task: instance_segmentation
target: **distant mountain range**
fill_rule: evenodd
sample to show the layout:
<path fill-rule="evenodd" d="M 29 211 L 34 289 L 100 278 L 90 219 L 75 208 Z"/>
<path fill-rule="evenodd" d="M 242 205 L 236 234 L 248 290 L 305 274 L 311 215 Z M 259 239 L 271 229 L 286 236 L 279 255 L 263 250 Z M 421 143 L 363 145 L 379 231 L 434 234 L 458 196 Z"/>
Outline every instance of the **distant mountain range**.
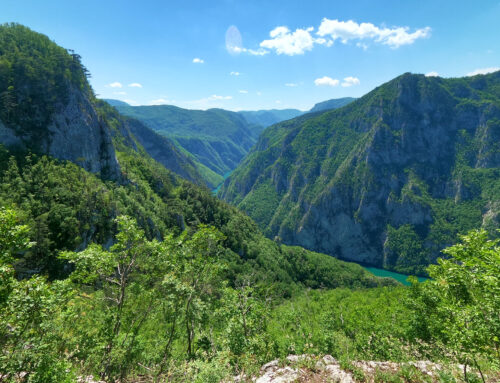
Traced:
<path fill-rule="evenodd" d="M 150 128 L 173 141 L 177 148 L 191 158 L 208 187 L 214 187 L 222 182 L 225 178 L 240 162 L 256 142 L 261 132 L 266 128 L 276 123 L 296 117 L 305 113 L 296 109 L 246 111 L 234 112 L 221 109 L 210 109 L 205 111 L 185 109 L 170 105 L 148 106 L 132 106 L 120 100 L 106 99 L 106 101 L 124 115 L 132 117 L 140 121 Z M 354 99 L 351 98 L 329 100 L 315 105 L 311 111 L 333 109 L 343 106 Z"/>
<path fill-rule="evenodd" d="M 258 126 L 262 128 L 262 130 L 276 123 L 296 117 L 304 113 L 304 112 L 297 109 L 272 109 L 270 110 L 246 111 L 239 111 L 238 113 L 242 115 L 247 121 L 250 124 Z"/>
<path fill-rule="evenodd" d="M 332 99 L 318 103 L 313 106 L 309 112 L 320 112 L 339 108 L 344 106 L 350 103 L 355 100 L 355 98 L 349 97 L 343 97 L 345 98 L 333 99 Z"/>

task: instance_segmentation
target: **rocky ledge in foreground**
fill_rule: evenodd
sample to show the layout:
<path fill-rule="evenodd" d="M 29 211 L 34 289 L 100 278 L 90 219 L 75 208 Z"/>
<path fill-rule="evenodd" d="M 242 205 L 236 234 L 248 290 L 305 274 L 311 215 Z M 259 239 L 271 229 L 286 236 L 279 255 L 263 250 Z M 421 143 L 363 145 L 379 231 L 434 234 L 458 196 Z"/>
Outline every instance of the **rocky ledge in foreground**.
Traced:
<path fill-rule="evenodd" d="M 344 364 L 329 355 L 320 358 L 308 355 L 289 355 L 284 362 L 274 360 L 264 365 L 261 369 L 260 376 L 251 378 L 240 376 L 234 377 L 234 382 L 277 383 L 348 383 L 365 382 L 369 383 L 394 381 L 423 382 L 440 382 L 447 377 L 451 378 L 453 376 L 459 379 L 464 366 L 458 365 L 451 370 L 439 364 L 428 361 L 419 361 L 402 363 L 373 361 L 356 361 Z M 497 380 L 486 379 L 487 382 L 493 382 Z"/>

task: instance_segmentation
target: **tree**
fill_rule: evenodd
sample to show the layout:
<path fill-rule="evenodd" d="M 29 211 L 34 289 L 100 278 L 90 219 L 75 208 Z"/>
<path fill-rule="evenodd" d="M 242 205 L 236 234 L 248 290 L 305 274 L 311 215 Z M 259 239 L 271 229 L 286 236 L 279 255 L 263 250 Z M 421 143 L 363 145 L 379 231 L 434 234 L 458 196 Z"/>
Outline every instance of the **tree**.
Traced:
<path fill-rule="evenodd" d="M 194 345 L 196 330 L 206 317 L 216 297 L 219 290 L 223 285 L 221 275 L 223 269 L 223 265 L 220 261 L 220 256 L 223 250 L 221 244 L 224 238 L 222 234 L 214 228 L 200 224 L 199 230 L 189 240 L 182 239 L 179 243 L 179 250 L 177 254 L 177 260 L 179 267 L 179 280 L 181 281 L 183 293 L 184 319 L 187 347 L 186 349 L 188 357 L 193 357 L 195 352 Z"/>
<path fill-rule="evenodd" d="M 23 280 L 17 280 L 14 276 L 14 269 L 12 265 L 15 256 L 19 251 L 27 249 L 33 244 L 29 242 L 29 226 L 19 224 L 17 214 L 13 209 L 0 208 L 0 370 L 2 374 L 0 380 L 7 378 L 13 378 L 23 372 L 25 381 L 36 382 L 56 381 L 67 382 L 72 381 L 72 376 L 66 372 L 69 364 L 58 354 L 58 345 L 59 335 L 55 326 L 57 315 L 65 305 L 71 294 L 65 281 L 58 281 L 54 283 L 48 283 L 44 277 L 38 276 Z"/>
<path fill-rule="evenodd" d="M 129 357 L 135 341 L 135 336 L 152 309 L 153 301 L 147 299 L 150 304 L 131 319 L 132 314 L 126 305 L 134 305 L 134 298 L 137 299 L 137 289 L 134 289 L 135 280 L 138 276 L 148 257 L 153 253 L 161 251 L 161 244 L 157 241 L 147 241 L 143 231 L 138 228 L 136 221 L 129 217 L 121 216 L 116 219 L 119 231 L 116 237 L 116 242 L 108 251 L 97 245 L 92 244 L 85 250 L 79 253 L 71 252 L 65 252 L 61 254 L 61 258 L 67 260 L 75 265 L 75 270 L 71 275 L 71 279 L 81 285 L 96 288 L 95 299 L 96 309 L 104 314 L 99 320 L 100 332 L 102 347 L 102 354 L 100 358 L 101 369 L 100 373 L 102 378 L 114 379 L 115 374 L 125 375 L 126 365 L 123 359 Z M 125 321 L 129 324 L 124 331 L 123 326 Z"/>
<path fill-rule="evenodd" d="M 482 376 L 479 360 L 484 358 L 498 364 L 500 359 L 500 240 L 489 240 L 487 232 L 483 230 L 477 230 L 463 236 L 460 243 L 443 251 L 450 258 L 438 260 L 438 264 L 429 266 L 428 271 L 431 279 L 423 284 L 419 284 L 413 279 L 412 300 L 418 321 L 416 334 L 422 337 L 442 342 L 447 348 L 452 350 L 457 361 L 464 364 L 464 376 L 467 381 L 467 366 L 472 364 L 476 366 Z"/>

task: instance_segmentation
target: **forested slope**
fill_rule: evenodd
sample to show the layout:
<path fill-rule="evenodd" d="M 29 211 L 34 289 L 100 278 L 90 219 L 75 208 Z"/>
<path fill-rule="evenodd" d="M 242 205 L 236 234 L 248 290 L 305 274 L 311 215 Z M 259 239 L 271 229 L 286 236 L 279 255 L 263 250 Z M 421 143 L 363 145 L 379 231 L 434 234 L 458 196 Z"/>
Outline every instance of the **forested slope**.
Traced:
<path fill-rule="evenodd" d="M 482 226 L 492 229 L 498 227 L 500 192 L 500 72 L 487 75 L 450 79 L 405 74 L 377 88 L 363 97 L 339 109 L 318 114 L 305 115 L 273 126 L 264 131 L 255 147 L 218 192 L 222 198 L 246 211 L 271 238 L 278 237 L 285 243 L 297 245 L 353 261 L 362 262 L 408 273 L 422 273 L 426 265 L 435 261 L 441 249 L 455 242 L 458 234 Z"/>

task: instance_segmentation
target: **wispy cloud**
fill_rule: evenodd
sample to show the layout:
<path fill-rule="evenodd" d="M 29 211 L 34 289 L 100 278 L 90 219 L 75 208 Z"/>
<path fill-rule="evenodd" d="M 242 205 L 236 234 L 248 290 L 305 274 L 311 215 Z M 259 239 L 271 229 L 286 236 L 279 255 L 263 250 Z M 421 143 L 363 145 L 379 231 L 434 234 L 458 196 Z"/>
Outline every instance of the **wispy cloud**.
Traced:
<path fill-rule="evenodd" d="M 235 71 L 231 71 L 230 74 L 232 76 L 239 76 L 242 74 L 239 72 Z"/>
<path fill-rule="evenodd" d="M 248 94 L 248 91 L 246 90 L 239 90 L 239 93 L 244 94 Z"/>
<path fill-rule="evenodd" d="M 352 40 L 358 40 L 371 41 L 389 46 L 394 49 L 398 48 L 403 45 L 413 44 L 417 39 L 429 37 L 431 33 L 431 27 L 417 28 L 414 32 L 410 32 L 410 28 L 406 26 L 402 27 L 378 27 L 371 23 L 358 23 L 352 20 L 345 21 L 333 20 L 324 18 L 321 23 L 318 29 L 317 35 L 330 38 L 334 42 L 339 39 L 341 43 L 346 44 Z"/>
<path fill-rule="evenodd" d="M 327 76 L 323 76 L 325 77 L 318 78 L 314 80 L 315 85 L 318 86 L 329 86 L 334 87 L 339 85 L 339 80 L 337 79 L 333 79 Z"/>
<path fill-rule="evenodd" d="M 480 68 L 466 74 L 466 76 L 473 76 L 481 74 L 482 75 L 492 73 L 500 70 L 500 67 L 490 67 L 486 68 Z"/>
<path fill-rule="evenodd" d="M 358 78 L 349 76 L 349 77 L 344 78 L 344 79 L 341 85 L 343 87 L 349 87 L 354 85 L 358 85 L 360 84 L 360 80 Z"/>
<path fill-rule="evenodd" d="M 439 73 L 435 71 L 433 71 L 426 73 L 425 76 L 428 77 L 438 77 L 439 75 Z"/>
<path fill-rule="evenodd" d="M 114 82 L 109 84 L 108 83 L 107 87 L 116 88 L 121 88 L 124 86 L 119 82 Z"/>
<path fill-rule="evenodd" d="M 149 103 L 149 105 L 161 105 L 172 104 L 176 102 L 175 100 L 169 100 L 161 98 L 153 100 L 152 99 Z"/>
<path fill-rule="evenodd" d="M 128 87 L 138 88 L 142 88 L 143 87 L 142 84 L 138 83 L 131 83 L 127 85 L 129 86 Z"/>
<path fill-rule="evenodd" d="M 299 85 L 296 83 L 286 83 L 285 86 L 290 87 L 296 87 Z"/>
<path fill-rule="evenodd" d="M 261 56 L 265 55 L 269 53 L 269 51 L 262 49 L 255 49 L 257 50 L 252 49 L 248 49 L 243 47 L 235 46 L 229 46 L 227 48 L 230 53 L 235 54 L 245 53 L 256 56 Z"/>
<path fill-rule="evenodd" d="M 191 61 L 194 63 L 203 64 L 204 62 L 204 60 L 199 58 L 195 58 Z"/>
<path fill-rule="evenodd" d="M 185 101 L 175 103 L 184 108 L 197 109 L 207 109 L 217 107 L 223 108 L 227 109 L 227 102 L 231 102 L 233 98 L 232 96 L 225 96 L 213 94 L 207 97 L 195 100 Z"/>
<path fill-rule="evenodd" d="M 209 96 L 208 99 L 209 101 L 220 100 L 231 100 L 232 98 L 232 96 L 225 96 L 215 95 L 216 94 Z"/>

